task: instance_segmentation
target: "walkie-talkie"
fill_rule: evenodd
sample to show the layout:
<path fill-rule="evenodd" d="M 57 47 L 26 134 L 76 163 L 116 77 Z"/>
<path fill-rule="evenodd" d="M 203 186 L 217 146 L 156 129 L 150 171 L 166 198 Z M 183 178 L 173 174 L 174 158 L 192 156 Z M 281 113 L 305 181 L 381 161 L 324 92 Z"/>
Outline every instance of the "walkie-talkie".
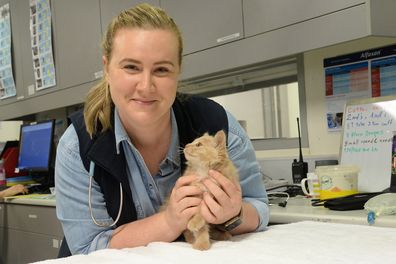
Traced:
<path fill-rule="evenodd" d="M 303 161 L 302 149 L 301 144 L 300 127 L 299 122 L 299 118 L 297 118 L 298 131 L 299 147 L 299 161 L 296 160 L 298 159 L 294 159 L 292 165 L 292 173 L 293 183 L 298 184 L 300 183 L 302 179 L 307 177 L 308 167 L 308 163 Z"/>

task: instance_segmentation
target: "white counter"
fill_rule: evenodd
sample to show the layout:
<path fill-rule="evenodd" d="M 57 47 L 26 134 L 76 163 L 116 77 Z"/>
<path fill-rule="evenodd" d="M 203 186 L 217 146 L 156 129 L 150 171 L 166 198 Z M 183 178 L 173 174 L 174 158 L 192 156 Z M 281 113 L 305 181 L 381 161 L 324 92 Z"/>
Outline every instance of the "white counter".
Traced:
<path fill-rule="evenodd" d="M 301 197 L 293 197 L 288 200 L 286 207 L 282 207 L 276 204 L 270 206 L 270 224 L 280 224 L 297 222 L 302 221 L 316 221 L 323 222 L 342 223 L 351 224 L 368 225 L 367 220 L 367 210 L 337 211 L 328 209 L 322 206 L 315 207 L 311 205 L 311 201 L 309 198 Z M 392 227 L 396 227 L 396 215 L 390 215 L 386 216 L 378 216 L 373 226 Z"/>

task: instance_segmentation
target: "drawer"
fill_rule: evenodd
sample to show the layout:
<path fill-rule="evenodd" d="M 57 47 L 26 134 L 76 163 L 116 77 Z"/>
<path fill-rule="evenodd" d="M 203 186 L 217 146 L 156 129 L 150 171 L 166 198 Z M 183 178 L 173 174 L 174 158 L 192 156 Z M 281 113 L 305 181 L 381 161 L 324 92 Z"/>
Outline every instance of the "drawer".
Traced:
<path fill-rule="evenodd" d="M 4 252 L 4 263 L 20 264 L 29 263 L 40 261 L 48 259 L 52 259 L 56 258 L 59 251 L 60 244 L 62 237 L 45 235 L 17 230 L 7 229 L 8 235 L 7 246 Z"/>
<path fill-rule="evenodd" d="M 6 218 L 7 228 L 37 233 L 50 235 L 63 236 L 63 232 L 59 221 L 56 216 L 56 211 L 55 207 L 41 206 L 28 205 L 12 204 L 7 204 L 7 211 Z"/>

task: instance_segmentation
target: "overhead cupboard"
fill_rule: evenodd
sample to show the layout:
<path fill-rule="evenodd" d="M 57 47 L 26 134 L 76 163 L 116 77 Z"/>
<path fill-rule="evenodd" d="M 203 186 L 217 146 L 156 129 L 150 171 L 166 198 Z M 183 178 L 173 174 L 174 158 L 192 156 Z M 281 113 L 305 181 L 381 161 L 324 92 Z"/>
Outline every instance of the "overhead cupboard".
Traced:
<path fill-rule="evenodd" d="M 142 2 L 146 2 L 163 7 L 174 19 L 181 29 L 185 43 L 182 75 L 181 80 L 197 80 L 206 76 L 214 76 L 220 73 L 251 66 L 260 63 L 271 62 L 300 54 L 306 51 L 369 36 L 396 36 L 396 28 L 392 27 L 396 22 L 396 18 L 391 12 L 396 9 L 396 2 L 392 0 L 337 0 L 333 1 L 319 0 L 284 1 L 270 0 L 154 0 L 148 1 L 124 0 L 49 0 L 51 13 L 52 39 L 52 46 L 56 80 L 56 85 L 46 89 L 37 90 L 35 86 L 35 78 L 33 67 L 30 25 L 30 0 L 0 0 L 0 6 L 9 3 L 12 44 L 12 65 L 17 95 L 0 100 L 0 120 L 6 120 L 81 103 L 90 87 L 103 76 L 100 44 L 101 38 L 111 18 L 121 10 Z"/>

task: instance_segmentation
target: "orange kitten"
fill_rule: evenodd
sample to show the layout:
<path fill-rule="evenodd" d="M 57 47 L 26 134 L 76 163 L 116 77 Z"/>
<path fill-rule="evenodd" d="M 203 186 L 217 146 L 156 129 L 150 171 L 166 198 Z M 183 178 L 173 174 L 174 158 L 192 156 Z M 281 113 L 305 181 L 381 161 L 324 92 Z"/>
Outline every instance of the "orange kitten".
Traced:
<path fill-rule="evenodd" d="M 202 180 L 208 177 L 208 173 L 210 169 L 218 171 L 226 177 L 232 180 L 238 180 L 238 173 L 236 168 L 228 156 L 226 145 L 226 136 L 223 130 L 219 130 L 215 136 L 211 136 L 206 133 L 185 146 L 184 152 L 187 162 L 187 167 L 184 175 L 192 174 L 196 175 L 200 178 L 195 184 L 204 190 L 205 190 Z M 201 250 L 206 250 L 210 248 L 210 238 L 218 240 L 228 240 L 232 235 L 228 232 L 219 230 L 214 226 L 210 226 L 203 218 L 200 213 L 198 213 L 190 219 L 184 234 L 186 241 L 192 244 L 193 248 Z"/>

